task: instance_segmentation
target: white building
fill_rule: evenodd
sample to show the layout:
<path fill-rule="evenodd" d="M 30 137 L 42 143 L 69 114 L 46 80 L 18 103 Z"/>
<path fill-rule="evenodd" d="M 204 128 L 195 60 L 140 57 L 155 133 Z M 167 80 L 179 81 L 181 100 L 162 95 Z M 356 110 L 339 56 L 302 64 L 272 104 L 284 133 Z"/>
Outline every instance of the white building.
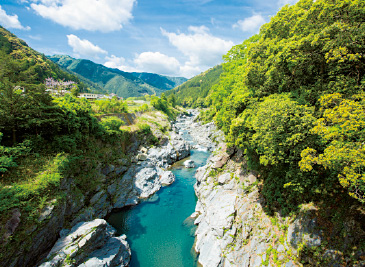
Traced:
<path fill-rule="evenodd" d="M 78 97 L 80 98 L 84 98 L 92 100 L 100 99 L 102 95 L 90 93 L 80 93 Z"/>

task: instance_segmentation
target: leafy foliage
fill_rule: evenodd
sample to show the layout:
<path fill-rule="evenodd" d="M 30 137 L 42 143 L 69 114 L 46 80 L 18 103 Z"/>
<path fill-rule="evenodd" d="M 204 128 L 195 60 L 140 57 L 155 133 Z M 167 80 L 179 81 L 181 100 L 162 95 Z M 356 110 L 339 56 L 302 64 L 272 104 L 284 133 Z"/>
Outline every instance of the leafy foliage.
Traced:
<path fill-rule="evenodd" d="M 318 154 L 317 150 L 310 148 L 306 148 L 302 153 L 302 159 L 300 163 L 300 168 L 304 171 L 313 171 L 314 165 L 318 165 L 331 170 L 337 175 L 340 183 L 343 187 L 348 189 L 350 195 L 364 203 L 365 201 L 365 150 L 364 145 L 365 137 L 364 133 L 365 125 L 365 96 L 363 92 L 348 99 L 343 98 L 339 93 L 321 96 L 320 101 L 323 116 L 316 121 L 315 126 L 312 130 L 313 133 L 318 134 L 326 145 L 323 153 Z"/>
<path fill-rule="evenodd" d="M 96 100 L 93 105 L 93 108 L 96 113 L 124 113 L 128 111 L 127 104 L 125 101 L 121 100 L 119 100 L 115 97 L 114 97 L 110 100 L 108 99 Z"/>
<path fill-rule="evenodd" d="M 174 105 L 175 101 L 173 99 L 175 98 L 169 98 L 170 102 L 167 99 L 164 93 L 162 93 L 160 98 L 155 96 L 151 96 L 151 105 L 157 110 L 159 110 L 165 113 L 171 119 L 175 119 L 177 115 L 177 113 L 174 109 Z"/>
<path fill-rule="evenodd" d="M 231 49 L 224 57 L 223 72 L 218 83 L 203 102 L 211 104 L 211 108 L 202 117 L 206 119 L 213 118 L 226 135 L 230 143 L 244 150 L 250 167 L 260 170 L 264 183 L 263 192 L 270 207 L 281 206 L 290 208 L 302 202 L 313 200 L 319 197 L 332 196 L 342 188 L 346 188 L 351 196 L 361 201 L 364 199 L 363 168 L 364 151 L 362 150 L 363 114 L 363 95 L 365 84 L 365 27 L 363 21 L 365 14 L 365 2 L 354 0 L 300 0 L 296 5 L 283 7 L 271 21 L 263 26 L 258 34 Z M 184 101 L 190 101 L 187 95 Z M 202 101 L 198 97 L 193 101 Z"/>
<path fill-rule="evenodd" d="M 54 190 L 59 186 L 62 175 L 68 160 L 65 154 L 58 154 L 54 159 L 49 165 L 46 171 L 39 173 L 35 179 L 30 183 L 26 183 L 16 184 L 10 187 L 2 187 L 0 191 L 0 211 L 3 215 L 6 211 L 16 207 L 21 207 L 28 211 L 31 209 L 32 203 L 31 199 L 34 202 L 34 198 L 40 199 L 44 195 Z"/>
<path fill-rule="evenodd" d="M 122 120 L 117 117 L 113 116 L 111 117 L 103 118 L 101 122 L 102 126 L 109 132 L 116 131 L 118 131 L 120 128 L 124 123 Z"/>
<path fill-rule="evenodd" d="M 9 147 L 1 146 L 0 144 L 0 173 L 6 172 L 9 168 L 18 166 L 16 162 L 15 161 L 18 157 L 22 156 L 26 156 L 30 151 L 30 144 L 29 140 L 28 140 L 14 147 Z M 0 131 L 0 143 L 1 145 L 1 140 L 3 135 Z"/>

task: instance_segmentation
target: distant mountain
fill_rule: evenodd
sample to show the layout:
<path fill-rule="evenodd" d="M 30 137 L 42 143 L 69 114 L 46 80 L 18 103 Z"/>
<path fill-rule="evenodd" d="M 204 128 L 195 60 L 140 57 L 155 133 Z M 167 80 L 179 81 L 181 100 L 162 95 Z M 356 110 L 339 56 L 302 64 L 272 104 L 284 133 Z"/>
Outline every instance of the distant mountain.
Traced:
<path fill-rule="evenodd" d="M 18 69 L 17 75 L 14 75 L 14 80 L 8 77 L 13 83 L 24 84 L 43 84 L 46 78 L 51 77 L 57 80 L 70 80 L 78 83 L 81 91 L 87 91 L 90 86 L 86 85 L 75 75 L 67 71 L 63 70 L 56 64 L 50 60 L 44 55 L 29 47 L 26 42 L 22 40 L 4 28 L 0 26 L 0 66 L 0 70 L 2 68 L 6 69 L 9 64 L 16 64 Z M 94 91 L 98 89 L 90 88 Z"/>
<path fill-rule="evenodd" d="M 157 88 L 159 88 L 165 90 L 170 90 L 183 83 L 187 81 L 187 79 L 182 77 L 173 77 L 163 76 L 158 74 L 148 73 L 139 73 L 133 72 L 132 74 L 136 77 L 137 77 L 149 84 Z"/>
<path fill-rule="evenodd" d="M 193 107 L 203 107 L 205 99 L 211 91 L 212 87 L 219 82 L 220 76 L 223 71 L 222 65 L 218 65 L 190 79 L 179 86 L 165 93 L 168 96 L 174 94 L 179 105 Z"/>
<path fill-rule="evenodd" d="M 89 60 L 81 59 L 75 59 L 66 55 L 55 55 L 48 58 L 60 66 L 76 74 L 81 78 L 86 79 L 96 84 L 105 90 L 106 92 L 113 93 L 125 98 L 142 96 L 146 94 L 154 94 L 159 95 L 163 92 L 171 89 L 181 84 L 187 80 L 186 78 L 169 77 L 150 73 L 129 73 L 116 69 L 108 68 L 100 64 L 95 63 Z"/>

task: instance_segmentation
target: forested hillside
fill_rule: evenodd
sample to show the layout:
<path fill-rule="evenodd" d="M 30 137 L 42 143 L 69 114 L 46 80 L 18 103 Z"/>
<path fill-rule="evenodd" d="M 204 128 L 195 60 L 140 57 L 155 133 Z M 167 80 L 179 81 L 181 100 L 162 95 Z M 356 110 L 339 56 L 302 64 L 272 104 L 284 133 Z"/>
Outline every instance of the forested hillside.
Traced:
<path fill-rule="evenodd" d="M 20 86 L 24 84 L 31 84 L 36 85 L 43 84 L 46 78 L 51 77 L 56 80 L 70 80 L 76 82 L 80 91 L 88 91 L 87 86 L 83 83 L 80 80 L 77 76 L 63 70 L 56 64 L 28 46 L 24 41 L 18 38 L 4 28 L 0 26 L 0 58 L 1 56 L 0 64 L 2 64 L 2 70 L 8 73 L 2 73 L 2 80 L 7 78 L 10 82 L 15 83 Z M 11 69 L 12 67 L 16 73 L 13 73 L 6 69 Z"/>
<path fill-rule="evenodd" d="M 122 70 L 108 68 L 102 65 L 93 62 L 89 60 L 79 59 L 75 59 L 69 56 L 61 55 L 56 55 L 48 57 L 53 61 L 62 67 L 94 83 L 103 88 L 106 92 L 113 93 L 125 98 L 132 97 L 138 97 L 147 94 L 153 95 L 154 94 L 158 95 L 167 90 L 171 89 L 185 81 L 185 78 L 172 78 L 156 74 L 144 73 L 131 73 L 120 71 Z"/>
<path fill-rule="evenodd" d="M 249 168 L 258 170 L 261 174 L 264 182 L 263 192 L 270 209 L 283 208 L 288 211 L 307 201 L 330 199 L 345 200 L 348 196 L 359 203 L 365 203 L 365 152 L 363 147 L 365 120 L 365 49 L 365 2 L 354 0 L 337 1 L 321 0 L 301 0 L 296 5 L 284 7 L 262 27 L 259 34 L 232 48 L 224 57 L 223 73 L 218 84 L 204 101 L 213 104 L 204 116 L 207 121 L 213 118 L 226 135 L 230 145 L 241 149 L 245 152 Z M 189 101 L 190 96 L 185 95 L 180 103 Z"/>
<path fill-rule="evenodd" d="M 131 74 L 149 84 L 153 86 L 162 90 L 169 90 L 187 81 L 187 79 L 182 77 L 172 77 L 151 73 L 145 73 L 132 72 Z"/>
<path fill-rule="evenodd" d="M 221 74 L 223 70 L 222 65 L 218 65 L 192 78 L 176 88 L 165 93 L 168 97 L 174 94 L 176 99 L 176 103 L 185 107 L 205 107 L 210 106 L 209 99 L 205 99 L 210 92 L 213 86 L 218 83 Z"/>
<path fill-rule="evenodd" d="M 78 78 L 62 70 L 44 56 L 31 49 L 22 41 L 1 27 L 0 40 L 1 44 L 0 53 L 0 217 L 0 259 L 4 266 L 34 266 L 39 258 L 48 249 L 47 244 L 56 241 L 59 230 L 49 230 L 46 225 L 52 224 L 52 220 L 43 220 L 39 219 L 43 209 L 50 203 L 60 211 L 67 201 L 67 196 L 63 193 L 62 184 L 66 184 L 68 178 L 73 177 L 76 189 L 76 195 L 82 192 L 95 189 L 95 180 L 92 175 L 96 173 L 96 166 L 114 162 L 118 159 L 126 158 L 126 146 L 132 143 L 131 138 L 136 142 L 140 139 L 149 144 L 158 141 L 151 133 L 150 126 L 145 123 L 138 124 L 133 131 L 119 129 L 124 123 L 121 119 L 106 113 L 121 114 L 126 112 L 126 103 L 117 99 L 95 101 L 94 106 L 87 100 L 78 98 L 71 94 L 55 98 L 45 91 L 44 79 L 51 77 L 56 80 L 71 80 L 79 82 Z M 105 118 L 97 119 L 94 109 L 103 114 Z M 37 244 L 33 244 L 38 234 L 42 236 Z M 46 237 L 41 233 L 44 229 L 48 229 Z M 84 166 L 82 172 L 79 166 Z M 13 216 L 19 216 L 15 220 Z"/>

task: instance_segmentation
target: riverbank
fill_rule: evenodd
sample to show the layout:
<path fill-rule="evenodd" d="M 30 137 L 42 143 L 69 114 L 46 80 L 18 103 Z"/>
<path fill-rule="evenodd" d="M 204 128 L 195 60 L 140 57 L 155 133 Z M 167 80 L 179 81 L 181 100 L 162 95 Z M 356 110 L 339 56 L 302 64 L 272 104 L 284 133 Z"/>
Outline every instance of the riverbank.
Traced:
<path fill-rule="evenodd" d="M 343 266 L 347 263 L 356 262 L 347 266 L 361 266 L 365 265 L 364 256 L 364 247 L 360 248 L 365 233 L 356 217 L 348 217 L 339 222 L 324 220 L 323 210 L 311 203 L 301 205 L 300 210 L 294 214 L 284 215 L 279 212 L 272 214 L 267 213 L 265 207 L 266 203 L 260 192 L 262 184 L 257 174 L 248 170 L 242 150 L 228 149 L 224 141 L 220 141 L 218 146 L 214 150 L 206 165 L 198 169 L 195 175 L 197 181 L 194 187 L 198 200 L 193 217 L 197 226 L 194 248 L 198 255 L 198 262 L 202 267 L 234 266 L 283 266 L 287 267 L 304 266 Z M 333 225 L 332 231 L 337 231 L 341 227 L 343 235 L 338 237 L 336 243 L 329 243 L 328 225 Z M 349 255 L 342 252 L 350 250 Z"/>
<path fill-rule="evenodd" d="M 166 169 L 171 164 L 189 155 L 190 151 L 189 145 L 176 134 L 166 135 L 166 129 L 159 126 L 163 124 L 169 124 L 167 116 L 159 112 L 146 114 L 145 123 L 150 122 L 150 127 L 145 124 L 137 125 L 140 129 L 134 133 L 132 132 L 122 147 L 103 147 L 100 143 L 95 144 L 95 148 L 100 147 L 100 151 L 95 152 L 100 155 L 100 160 L 96 157 L 84 157 L 73 162 L 72 172 L 62 177 L 57 193 L 60 197 L 44 204 L 44 208 L 39 211 L 38 219 L 32 220 L 32 225 L 24 224 L 24 220 L 30 221 L 16 209 L 7 220 L 6 225 L 10 229 L 12 238 L 7 240 L 1 251 L 1 256 L 5 261 L 5 266 L 32 266 L 47 256 L 59 236 L 63 237 L 71 229 L 78 231 L 74 228 L 86 222 L 103 218 L 114 209 L 137 204 L 142 199 L 146 198 L 158 190 L 165 184 L 170 184 L 174 179 L 172 173 Z M 75 252 L 56 258 L 57 264 L 67 261 L 73 262 L 74 255 L 76 263 L 86 259 L 77 258 Z M 48 256 L 48 260 L 54 260 L 55 250 Z M 150 147 L 153 143 L 161 144 L 155 147 Z M 100 231 L 91 231 L 91 236 Z M 17 249 L 11 248 L 17 244 Z M 158 120 L 155 124 L 155 115 Z M 100 245 L 95 248 L 100 250 Z"/>

